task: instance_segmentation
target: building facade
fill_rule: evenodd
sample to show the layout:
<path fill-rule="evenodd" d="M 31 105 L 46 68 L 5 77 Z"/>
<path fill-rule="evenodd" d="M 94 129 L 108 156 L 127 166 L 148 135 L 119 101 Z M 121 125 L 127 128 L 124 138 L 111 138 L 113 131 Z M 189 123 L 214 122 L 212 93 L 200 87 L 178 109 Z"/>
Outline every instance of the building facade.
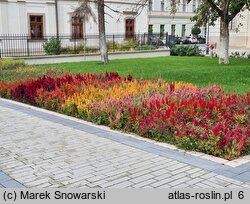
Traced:
<path fill-rule="evenodd" d="M 98 34 L 98 26 L 91 17 L 88 21 L 78 18 L 72 18 L 72 13 L 78 5 L 78 0 L 0 0 L 0 35 L 5 34 L 23 34 L 31 36 L 36 39 L 41 38 L 41 36 L 55 35 L 58 33 L 62 35 L 81 37 L 85 34 Z M 194 12 L 198 6 L 202 3 L 202 0 L 193 0 L 187 5 L 185 0 L 181 0 L 177 8 L 175 15 L 171 14 L 171 9 L 170 0 L 148 0 L 145 5 L 140 4 L 141 0 L 105 0 L 107 6 L 105 12 L 107 13 L 106 18 L 106 34 L 125 34 L 132 37 L 135 33 L 145 33 L 150 32 L 163 34 L 167 32 L 171 35 L 182 36 L 189 36 L 194 23 L 190 21 L 190 17 L 194 16 Z M 246 11 L 236 17 L 230 25 L 230 47 L 250 48 L 250 12 Z M 214 27 L 209 27 L 205 26 L 201 28 L 202 32 L 201 35 L 206 36 L 209 43 L 219 43 L 219 20 Z M 97 7 L 95 3 L 90 3 L 95 14 L 97 15 Z"/>
<path fill-rule="evenodd" d="M 171 9 L 170 0 L 149 0 L 149 13 L 148 17 L 149 31 L 158 32 L 168 32 L 169 34 L 183 37 L 185 36 L 189 36 L 194 25 L 193 21 L 192 23 L 190 19 L 190 18 L 194 16 L 194 12 L 201 2 L 201 0 L 193 0 L 191 3 L 187 4 L 185 0 L 180 0 L 180 4 L 178 6 L 177 4 L 177 9 L 175 15 L 171 14 Z M 206 30 L 202 27 L 202 34 L 205 35 Z"/>
<path fill-rule="evenodd" d="M 98 34 L 98 26 L 91 17 L 87 22 L 83 19 L 72 18 L 72 13 L 78 5 L 78 0 L 0 0 L 0 34 L 29 34 L 36 37 L 47 35 L 55 35 L 57 32 L 57 26 L 59 34 L 68 35 L 82 35 L 83 33 L 90 34 Z M 105 12 L 109 15 L 106 15 L 106 32 L 110 34 L 125 33 L 131 34 L 139 32 L 147 32 L 147 6 L 140 10 L 136 9 L 141 5 L 138 5 L 139 0 L 110 0 L 105 2 L 107 5 Z M 94 2 L 90 4 L 95 14 L 97 15 L 97 7 Z M 119 12 L 111 11 L 115 10 Z"/>
<path fill-rule="evenodd" d="M 202 0 L 192 0 L 188 5 L 185 0 L 181 0 L 177 8 L 175 15 L 171 14 L 171 9 L 170 0 L 148 0 L 149 7 L 148 20 L 148 31 L 153 32 L 167 32 L 172 35 L 181 36 L 189 36 L 194 25 L 194 22 L 191 22 L 190 18 L 194 16 L 195 11 L 202 2 Z M 230 32 L 230 48 L 237 48 L 250 49 L 250 11 L 246 10 L 238 15 L 231 23 L 229 28 Z M 220 40 L 219 36 L 220 34 L 220 29 L 219 27 L 220 23 L 219 21 L 213 26 L 205 26 L 201 28 L 201 35 L 207 38 L 208 43 L 214 43 L 218 45 Z"/>

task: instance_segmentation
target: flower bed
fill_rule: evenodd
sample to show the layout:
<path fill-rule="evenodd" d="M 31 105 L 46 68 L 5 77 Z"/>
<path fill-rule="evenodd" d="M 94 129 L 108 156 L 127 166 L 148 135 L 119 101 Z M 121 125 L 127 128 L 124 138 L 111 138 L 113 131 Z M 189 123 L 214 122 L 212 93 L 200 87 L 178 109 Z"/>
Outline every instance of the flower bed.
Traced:
<path fill-rule="evenodd" d="M 104 74 L 78 74 L 74 76 L 69 74 L 62 77 L 53 77 L 45 76 L 34 80 L 28 79 L 24 81 L 17 81 L 13 83 L 0 82 L 0 96 L 39 106 L 51 110 L 63 113 L 122 130 L 136 133 L 145 137 L 152 138 L 156 140 L 169 142 L 181 148 L 198 151 L 224 158 L 230 160 L 249 153 L 250 151 L 250 92 L 244 95 L 230 94 L 225 93 L 219 86 L 211 86 L 207 88 L 200 88 L 188 83 L 167 83 L 162 80 L 134 80 L 130 75 L 126 77 L 120 76 L 116 73 L 108 73 Z"/>

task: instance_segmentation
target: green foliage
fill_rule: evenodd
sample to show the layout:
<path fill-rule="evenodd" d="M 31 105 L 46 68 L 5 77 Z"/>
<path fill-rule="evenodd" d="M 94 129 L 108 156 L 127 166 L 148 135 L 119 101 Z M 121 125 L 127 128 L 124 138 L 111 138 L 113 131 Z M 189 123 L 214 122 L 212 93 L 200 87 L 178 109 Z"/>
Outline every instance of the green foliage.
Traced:
<path fill-rule="evenodd" d="M 5 59 L 1 59 L 0 62 L 0 81 L 10 81 L 10 79 L 14 78 L 19 76 L 19 71 L 25 69 L 25 64 L 24 60 Z"/>
<path fill-rule="evenodd" d="M 132 39 L 127 41 L 126 41 L 123 43 L 119 43 L 111 41 L 107 42 L 107 44 L 108 50 L 112 52 L 113 51 L 117 52 L 122 51 L 129 51 L 131 48 L 137 50 L 152 50 L 156 49 L 156 47 L 152 45 L 138 45 L 138 42 Z M 85 47 L 84 49 L 84 45 L 78 45 L 75 47 L 61 47 L 60 49 L 60 53 L 63 54 L 81 54 L 85 52 L 86 53 L 97 53 L 99 52 L 99 48 L 97 47 Z"/>
<path fill-rule="evenodd" d="M 0 59 L 0 81 L 12 82 L 15 81 L 19 80 L 23 80 L 27 78 L 33 79 L 39 77 L 39 76 L 48 75 L 52 77 L 59 76 L 61 76 L 65 74 L 65 70 L 57 69 L 52 67 L 48 68 L 37 67 L 33 66 L 25 66 L 24 62 L 25 61 L 21 60 L 2 59 L 1 61 Z"/>
<path fill-rule="evenodd" d="M 116 42 L 108 41 L 110 42 L 107 42 L 108 51 L 109 50 L 116 49 L 120 49 L 121 47 L 121 45 Z"/>
<path fill-rule="evenodd" d="M 52 38 L 48 40 L 43 44 L 44 51 L 45 49 L 46 54 L 51 55 L 59 55 L 61 52 L 61 41 L 59 39 L 55 38 Z"/>
<path fill-rule="evenodd" d="M 194 136 L 190 136 L 188 137 L 176 137 L 176 146 L 179 148 L 193 151 L 198 149 L 199 147 L 199 140 Z"/>
<path fill-rule="evenodd" d="M 114 42 L 114 43 L 111 41 L 107 43 L 108 49 L 111 51 L 129 51 L 132 47 L 132 49 L 136 49 L 139 50 L 139 47 L 138 42 L 132 39 L 131 40 L 125 41 L 125 42 L 121 44 Z"/>
<path fill-rule="evenodd" d="M 201 33 L 201 29 L 198 27 L 196 26 L 192 28 L 191 33 L 196 36 L 197 36 Z"/>
<path fill-rule="evenodd" d="M 107 46 L 109 50 L 114 51 L 112 50 L 121 51 L 127 51 L 131 49 L 131 48 L 133 49 L 137 49 L 139 46 L 137 41 L 133 39 L 132 39 L 125 41 L 126 42 L 120 44 L 120 43 L 115 42 L 111 41 L 107 42 Z"/>
<path fill-rule="evenodd" d="M 170 55 L 173 56 L 203 56 L 202 53 L 201 49 L 197 46 L 187 46 L 181 45 L 183 46 L 177 46 L 173 47 L 170 51 Z"/>
<path fill-rule="evenodd" d="M 75 47 L 62 47 L 61 50 L 61 54 L 79 54 L 84 53 L 85 50 L 85 53 L 96 53 L 100 50 L 99 49 L 98 47 L 85 47 L 85 48 L 84 50 L 84 45 L 79 45 Z"/>
<path fill-rule="evenodd" d="M 0 70 L 7 70 L 16 69 L 16 68 L 25 66 L 25 64 L 24 60 L 20 60 L 8 59 L 0 59 Z"/>
<path fill-rule="evenodd" d="M 195 14 L 193 18 L 190 19 L 195 22 L 196 26 L 203 26 L 207 24 L 211 25 L 215 25 L 215 21 L 220 20 L 220 38 L 230 39 L 229 38 L 229 34 L 228 30 L 229 24 L 239 13 L 246 9 L 250 10 L 250 0 L 203 0 L 197 9 L 196 8 Z M 220 56 L 219 59 L 219 63 L 222 64 L 229 64 L 228 55 L 228 51 L 225 47 L 229 45 L 229 40 L 225 41 L 227 42 L 225 46 L 221 43 L 221 49 L 225 49 L 226 55 L 224 56 Z M 189 2 L 192 0 L 186 0 Z M 175 0 L 170 0 L 173 1 L 177 1 Z"/>
<path fill-rule="evenodd" d="M 234 0 L 228 1 L 222 0 L 204 0 L 196 10 L 195 15 L 191 20 L 195 21 L 197 26 L 201 26 L 207 23 L 211 24 L 209 25 L 214 25 L 217 20 L 221 17 L 225 16 L 225 19 L 228 23 L 233 20 L 234 17 L 244 9 L 250 9 L 250 0 Z M 229 9 L 225 9 L 228 7 L 224 6 L 227 2 L 228 4 Z M 189 3 L 192 0 L 188 0 Z M 174 1 L 176 0 L 172 0 L 170 1 Z M 220 8 L 225 8 L 223 9 Z"/>
<path fill-rule="evenodd" d="M 127 41 L 124 43 L 125 48 L 126 47 L 134 48 L 137 47 L 137 43 L 138 45 L 137 41 L 136 41 L 132 39 Z"/>
<path fill-rule="evenodd" d="M 250 59 L 250 53 L 248 54 L 245 52 L 241 53 L 237 51 L 233 52 L 231 52 L 230 57 L 233 58 L 246 58 Z"/>

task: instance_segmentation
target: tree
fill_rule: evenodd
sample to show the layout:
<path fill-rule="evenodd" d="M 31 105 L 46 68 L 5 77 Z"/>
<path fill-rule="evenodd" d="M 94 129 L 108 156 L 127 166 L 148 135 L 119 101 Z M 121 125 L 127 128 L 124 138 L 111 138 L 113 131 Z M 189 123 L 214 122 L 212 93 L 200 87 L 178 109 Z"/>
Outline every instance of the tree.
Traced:
<path fill-rule="evenodd" d="M 229 24 L 236 16 L 238 14 L 246 9 L 250 9 L 250 0 L 204 0 L 201 4 L 197 9 L 195 15 L 191 20 L 195 21 L 197 26 L 201 26 L 208 23 L 210 25 L 215 25 L 216 20 L 220 20 L 220 42 L 219 46 L 220 48 L 219 59 L 219 63 L 222 64 L 228 64 L 229 62 Z M 188 4 L 191 0 L 187 0 Z M 173 1 L 178 1 L 176 0 L 170 0 Z"/>
<path fill-rule="evenodd" d="M 206 24 L 213 25 L 215 25 L 216 20 L 220 20 L 220 44 L 219 63 L 222 64 L 228 64 L 229 62 L 229 23 L 241 12 L 247 9 L 250 10 L 250 0 L 203 0 L 202 2 L 196 10 L 195 15 L 191 20 L 196 22 L 196 26 L 202 26 Z M 177 10 L 177 5 L 179 4 L 180 0 L 171 0 L 171 10 L 174 14 Z M 191 0 L 186 0 L 188 4 Z"/>
<path fill-rule="evenodd" d="M 99 43 L 101 56 L 101 61 L 104 65 L 108 63 L 108 52 L 106 40 L 105 25 L 105 8 L 106 8 L 113 12 L 123 14 L 123 12 L 112 8 L 107 5 L 106 5 L 104 0 L 79 0 L 79 7 L 77 7 L 73 13 L 73 17 L 82 17 L 87 20 L 88 20 L 89 17 L 92 17 L 96 23 L 96 17 L 90 5 L 91 2 L 97 4 L 98 18 L 99 39 Z M 148 0 L 137 0 L 137 1 L 133 9 L 137 15 L 140 15 L 143 9 L 147 4 Z"/>
<path fill-rule="evenodd" d="M 197 37 L 201 32 L 201 29 L 198 27 L 196 26 L 192 28 L 191 33 L 195 36 Z"/>
<path fill-rule="evenodd" d="M 101 57 L 101 60 L 103 64 L 107 64 L 108 62 L 108 52 L 106 40 L 105 25 L 105 19 L 104 4 L 104 0 L 98 0 L 98 19 L 99 37 L 99 41 Z"/>
<path fill-rule="evenodd" d="M 93 18 L 94 22 L 96 22 L 96 17 L 90 5 L 91 1 L 92 2 L 97 4 L 98 16 L 98 22 L 99 38 L 99 42 L 101 58 L 101 62 L 104 64 L 107 64 L 108 62 L 108 52 L 106 40 L 105 27 L 105 23 L 104 0 L 79 0 L 79 7 L 73 12 L 73 16 L 77 17 L 81 17 L 87 20 L 91 17 Z"/>

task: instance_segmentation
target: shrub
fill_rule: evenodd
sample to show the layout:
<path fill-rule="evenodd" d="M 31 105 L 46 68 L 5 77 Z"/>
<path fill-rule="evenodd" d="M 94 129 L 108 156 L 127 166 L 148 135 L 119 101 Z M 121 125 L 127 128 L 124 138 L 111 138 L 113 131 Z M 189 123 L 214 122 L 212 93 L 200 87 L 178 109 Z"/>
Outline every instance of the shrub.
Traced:
<path fill-rule="evenodd" d="M 59 55 L 61 52 L 61 41 L 59 39 L 55 38 L 52 38 L 48 40 L 43 44 L 44 51 L 45 49 L 46 54 L 51 55 Z"/>
<path fill-rule="evenodd" d="M 75 47 L 62 47 L 61 49 L 61 53 L 64 54 L 79 54 L 84 52 L 84 47 L 83 45 L 79 45 Z M 99 51 L 99 48 L 97 47 L 87 47 L 86 45 L 85 49 L 85 53 L 95 53 Z"/>
<path fill-rule="evenodd" d="M 198 36 L 201 32 L 201 29 L 198 27 L 196 26 L 192 28 L 191 32 L 194 36 Z"/>
<path fill-rule="evenodd" d="M 245 52 L 239 53 L 241 52 L 236 51 L 235 52 L 231 52 L 230 57 L 233 58 L 246 58 L 250 59 L 250 54 L 248 54 Z"/>
<path fill-rule="evenodd" d="M 124 43 L 120 44 L 116 42 L 109 41 L 107 44 L 108 49 L 112 51 L 114 49 L 118 51 L 127 51 L 131 49 L 131 48 L 135 49 L 138 45 L 137 41 L 133 40 L 130 40 L 126 41 Z"/>
<path fill-rule="evenodd" d="M 25 64 L 24 60 L 20 60 L 8 59 L 0 59 L 0 70 L 9 70 L 16 69 L 16 68 L 25 66 Z"/>
<path fill-rule="evenodd" d="M 122 45 L 122 47 L 129 48 L 136 48 L 138 44 L 137 41 L 136 41 L 132 39 L 127 41 Z"/>
<path fill-rule="evenodd" d="M 110 41 L 108 43 L 107 41 L 107 46 L 109 50 L 117 49 L 121 49 L 122 45 L 116 42 Z"/>
<path fill-rule="evenodd" d="M 188 46 L 180 45 L 182 46 L 177 46 L 173 47 L 170 51 L 170 55 L 175 56 L 203 56 L 202 51 L 198 46 Z"/>
<path fill-rule="evenodd" d="M 77 49 L 79 48 L 75 49 L 73 48 L 75 47 L 62 47 L 61 50 L 61 54 L 79 54 L 81 49 Z"/>

